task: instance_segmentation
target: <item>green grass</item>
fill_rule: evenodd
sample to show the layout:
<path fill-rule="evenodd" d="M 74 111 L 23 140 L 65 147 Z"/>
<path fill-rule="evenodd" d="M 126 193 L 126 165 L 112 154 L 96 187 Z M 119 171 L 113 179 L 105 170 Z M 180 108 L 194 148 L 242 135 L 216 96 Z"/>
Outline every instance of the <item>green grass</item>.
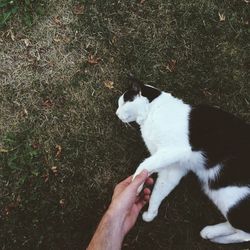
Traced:
<path fill-rule="evenodd" d="M 9 21 L 14 18 L 16 14 L 20 15 L 22 20 L 25 25 L 30 26 L 33 24 L 34 20 L 34 15 L 43 15 L 45 11 L 45 1 L 41 0 L 38 1 L 34 0 L 1 0 L 0 5 L 0 28 L 6 26 Z"/>
<path fill-rule="evenodd" d="M 115 116 L 118 96 L 127 88 L 126 78 L 128 73 L 132 72 L 139 78 L 175 95 L 189 103 L 205 103 L 220 107 L 250 122 L 249 105 L 250 101 L 249 66 L 250 36 L 249 15 L 249 5 L 242 0 L 222 1 L 213 0 L 209 1 L 154 0 L 138 1 L 89 1 L 72 2 L 72 7 L 79 3 L 84 5 L 84 12 L 68 25 L 74 35 L 60 48 L 60 52 L 66 55 L 81 55 L 81 59 L 70 59 L 77 67 L 70 72 L 64 67 L 51 68 L 56 72 L 46 82 L 43 77 L 50 74 L 48 68 L 40 66 L 39 62 L 31 67 L 32 74 L 27 75 L 22 84 L 2 85 L 0 89 L 1 96 L 0 142 L 0 195 L 0 240 L 2 249 L 81 249 L 86 247 L 100 218 L 109 204 L 113 188 L 118 181 L 131 174 L 147 154 L 145 147 L 136 128 L 126 128 Z M 250 248 L 249 244 L 229 246 L 214 245 L 200 238 L 199 231 L 206 225 L 223 221 L 222 217 L 216 209 L 202 193 L 194 176 L 189 175 L 163 203 L 158 216 L 153 223 L 145 223 L 140 219 L 124 242 L 124 249 L 237 249 Z M 87 63 L 90 55 L 100 59 L 97 64 Z M 114 82 L 114 90 L 106 88 L 104 82 L 108 80 Z M 36 32 L 36 25 L 34 29 L 25 33 L 32 42 L 32 32 Z M 225 21 L 220 21 L 218 13 L 225 15 Z M 58 156 L 58 144 L 62 149 Z M 58 14 L 53 12 L 52 17 Z"/>

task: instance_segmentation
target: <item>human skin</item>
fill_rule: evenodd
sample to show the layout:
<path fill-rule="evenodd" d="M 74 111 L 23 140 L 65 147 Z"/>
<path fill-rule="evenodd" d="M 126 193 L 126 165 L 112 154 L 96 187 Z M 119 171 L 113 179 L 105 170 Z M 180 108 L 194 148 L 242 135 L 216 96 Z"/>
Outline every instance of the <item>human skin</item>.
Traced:
<path fill-rule="evenodd" d="M 145 182 L 146 184 L 151 185 L 153 184 L 153 179 L 148 177 L 148 172 L 144 170 L 132 181 L 132 176 L 129 177 L 116 185 L 112 198 L 111 204 L 101 220 L 97 229 L 87 249 L 88 250 L 116 250 L 121 249 L 122 243 L 125 236 L 134 225 L 143 206 L 149 201 L 150 195 L 150 189 L 144 188 L 142 193 L 139 196 L 137 193 L 139 186 Z"/>

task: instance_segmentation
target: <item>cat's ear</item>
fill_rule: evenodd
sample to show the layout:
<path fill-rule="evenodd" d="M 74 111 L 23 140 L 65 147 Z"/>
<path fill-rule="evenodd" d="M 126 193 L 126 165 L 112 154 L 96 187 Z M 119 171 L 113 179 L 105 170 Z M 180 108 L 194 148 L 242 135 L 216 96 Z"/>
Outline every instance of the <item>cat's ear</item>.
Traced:
<path fill-rule="evenodd" d="M 131 84 L 131 89 L 135 91 L 136 92 L 140 93 L 144 85 L 143 82 L 138 79 L 133 76 L 135 75 L 130 74 L 129 77 L 128 77 Z"/>
<path fill-rule="evenodd" d="M 141 93 L 141 89 L 142 87 L 140 83 L 141 82 L 133 81 L 131 87 L 133 91 L 134 89 L 134 91 L 139 93 L 140 91 Z"/>

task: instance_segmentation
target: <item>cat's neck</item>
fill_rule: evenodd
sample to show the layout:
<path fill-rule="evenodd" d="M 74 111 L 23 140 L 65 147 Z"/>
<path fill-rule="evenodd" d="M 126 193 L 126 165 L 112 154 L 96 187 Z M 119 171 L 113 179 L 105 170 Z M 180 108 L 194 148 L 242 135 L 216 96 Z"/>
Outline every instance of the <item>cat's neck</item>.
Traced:
<path fill-rule="evenodd" d="M 155 100 L 150 103 L 147 103 L 149 104 L 143 106 L 138 109 L 137 120 L 136 118 L 137 125 L 138 123 L 141 127 L 143 125 L 147 118 L 149 114 L 151 109 L 152 109 L 152 105 L 153 107 L 157 101 L 158 102 L 160 98 L 160 96 L 155 99 Z"/>
<path fill-rule="evenodd" d="M 143 125 L 148 116 L 149 111 L 150 109 L 150 105 L 147 105 L 141 109 L 140 110 L 138 113 L 136 120 L 137 124 L 141 126 Z"/>
<path fill-rule="evenodd" d="M 177 104 L 178 106 L 180 103 L 183 104 L 183 102 L 177 98 L 173 97 L 171 94 L 164 92 L 162 92 L 160 96 L 159 96 L 153 101 L 147 105 L 143 106 L 138 112 L 136 121 L 141 127 L 144 124 L 151 112 L 156 112 L 154 111 L 159 110 L 157 107 L 161 107 L 163 106 L 167 108 Z"/>

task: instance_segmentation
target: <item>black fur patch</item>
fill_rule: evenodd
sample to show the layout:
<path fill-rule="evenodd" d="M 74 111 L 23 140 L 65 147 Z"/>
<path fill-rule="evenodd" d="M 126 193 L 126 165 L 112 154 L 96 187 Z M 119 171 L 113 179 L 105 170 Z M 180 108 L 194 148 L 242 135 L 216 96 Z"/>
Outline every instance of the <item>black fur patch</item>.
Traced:
<path fill-rule="evenodd" d="M 124 97 L 124 102 L 131 101 L 133 101 L 136 96 L 141 92 L 141 95 L 145 97 L 151 102 L 161 94 L 161 91 L 155 88 L 149 86 L 143 85 L 142 85 L 140 90 L 138 91 L 133 90 L 135 89 L 130 89 L 124 93 L 123 99 Z"/>
<path fill-rule="evenodd" d="M 137 94 L 138 96 L 139 92 L 133 90 L 129 90 L 125 92 L 123 97 L 124 101 L 125 102 L 129 101 L 133 101 Z"/>
<path fill-rule="evenodd" d="M 229 210 L 227 214 L 227 217 L 231 225 L 237 229 L 239 229 L 245 231 L 245 232 L 250 233 L 250 195 L 247 196 L 247 197 L 241 200 L 235 205 L 231 208 Z"/>
<path fill-rule="evenodd" d="M 161 91 L 155 88 L 148 86 L 144 85 L 141 90 L 142 96 L 145 96 L 149 101 L 150 102 L 151 102 L 161 94 Z"/>
<path fill-rule="evenodd" d="M 190 114 L 189 127 L 189 139 L 193 151 L 201 151 L 205 153 L 206 159 L 206 168 L 212 168 L 218 164 L 221 164 L 222 168 L 218 177 L 214 180 L 210 181 L 210 188 L 217 189 L 231 185 L 243 186 L 250 185 L 250 126 L 238 118 L 226 112 L 219 109 L 203 105 L 193 106 Z"/>

